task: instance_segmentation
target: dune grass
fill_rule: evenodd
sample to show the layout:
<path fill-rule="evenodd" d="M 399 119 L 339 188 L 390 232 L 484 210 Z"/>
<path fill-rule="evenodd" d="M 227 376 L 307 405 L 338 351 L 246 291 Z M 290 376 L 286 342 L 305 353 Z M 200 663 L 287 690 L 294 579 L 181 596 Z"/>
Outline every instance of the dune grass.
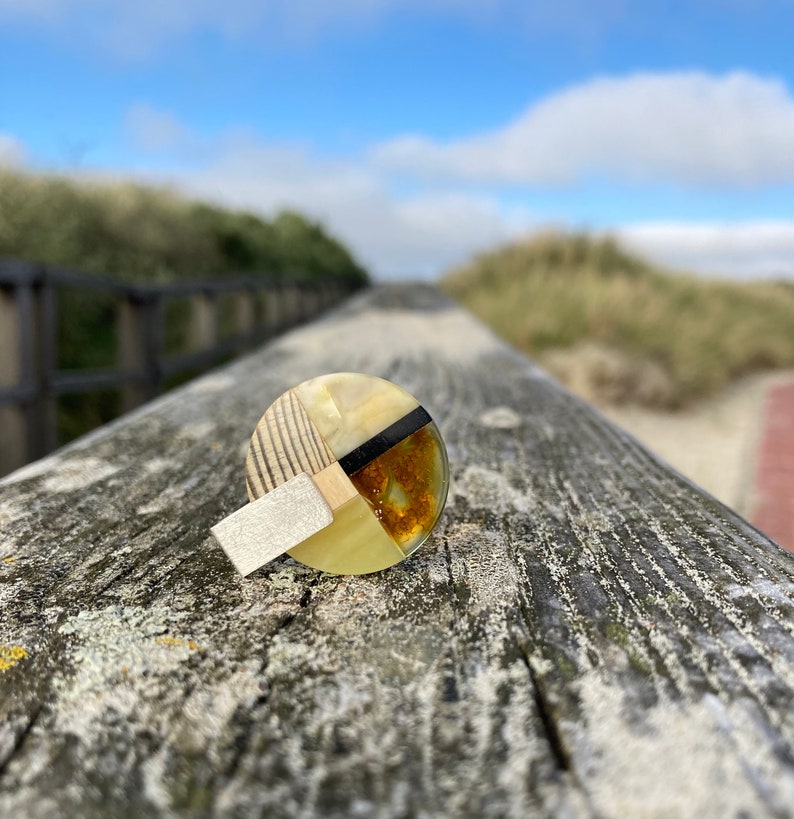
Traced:
<path fill-rule="evenodd" d="M 0 256 L 10 256 L 138 282 L 166 282 L 178 279 L 205 279 L 236 273 L 278 272 L 288 275 L 319 277 L 333 275 L 364 283 L 368 275 L 341 243 L 329 236 L 320 225 L 294 212 L 283 212 L 270 221 L 250 213 L 227 210 L 214 205 L 190 201 L 169 190 L 126 183 L 89 183 L 58 176 L 27 174 L 0 168 Z"/>
<path fill-rule="evenodd" d="M 446 275 L 441 287 L 505 338 L 589 398 L 605 404 L 635 403 L 651 407 L 677 408 L 714 393 L 736 378 L 757 370 L 794 366 L 794 287 L 791 283 L 769 281 L 745 283 L 701 278 L 660 269 L 625 251 L 613 239 L 549 233 L 481 255 L 465 266 Z"/>

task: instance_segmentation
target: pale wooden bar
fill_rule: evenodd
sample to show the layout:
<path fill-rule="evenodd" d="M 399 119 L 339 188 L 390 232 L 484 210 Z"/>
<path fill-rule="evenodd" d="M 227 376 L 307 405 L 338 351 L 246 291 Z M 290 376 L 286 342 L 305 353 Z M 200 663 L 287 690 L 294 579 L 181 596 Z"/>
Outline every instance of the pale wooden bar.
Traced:
<path fill-rule="evenodd" d="M 23 361 L 23 353 L 20 348 L 22 335 L 20 331 L 21 316 L 17 309 L 16 299 L 17 295 L 13 289 L 0 287 L 0 387 L 12 388 L 24 382 Z M 27 446 L 28 424 L 22 405 L 12 405 L 0 406 L 0 429 L 2 433 L 0 444 L 0 462 L 18 466 L 25 463 Z"/>
<path fill-rule="evenodd" d="M 794 816 L 794 558 L 670 468 L 429 287 L 403 286 L 371 289 L 315 322 L 130 414 L 0 483 L 0 817 L 345 817 L 685 818 Z M 210 537 L 209 528 L 246 502 L 244 464 L 250 434 L 268 404 L 292 385 L 323 372 L 365 371 L 391 379 L 413 393 L 437 421 L 448 443 L 453 483 L 439 529 L 414 557 L 377 575 L 343 578 L 316 573 L 283 557 L 243 580 Z"/>
<path fill-rule="evenodd" d="M 153 298 L 142 299 L 125 298 L 120 301 L 117 326 L 118 348 L 118 363 L 121 370 L 131 373 L 139 373 L 141 377 L 130 383 L 124 384 L 122 388 L 122 404 L 125 411 L 130 410 L 151 399 L 157 394 L 160 375 L 160 357 L 162 345 L 162 331 L 160 317 L 162 306 L 159 299 Z"/>
<path fill-rule="evenodd" d="M 255 297 L 254 292 L 250 291 L 243 291 L 235 295 L 235 310 L 236 332 L 242 336 L 246 336 L 254 331 L 256 327 L 255 302 Z"/>
<path fill-rule="evenodd" d="M 189 349 L 195 351 L 203 350 L 211 347 L 217 342 L 217 297 L 215 293 L 209 292 L 203 292 L 191 297 L 191 316 Z"/>

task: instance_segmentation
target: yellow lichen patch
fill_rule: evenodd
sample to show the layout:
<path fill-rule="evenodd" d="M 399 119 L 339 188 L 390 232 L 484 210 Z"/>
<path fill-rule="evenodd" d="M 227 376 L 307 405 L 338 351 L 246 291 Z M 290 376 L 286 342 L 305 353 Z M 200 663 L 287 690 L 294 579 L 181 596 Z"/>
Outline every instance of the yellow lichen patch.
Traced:
<path fill-rule="evenodd" d="M 13 667 L 22 659 L 28 656 L 27 652 L 22 646 L 12 646 L 0 644 L 0 671 L 6 671 Z"/>
<path fill-rule="evenodd" d="M 7 564 L 9 564 L 15 562 L 17 558 L 13 556 L 8 556 L 4 558 L 3 557 L 3 562 Z"/>
<path fill-rule="evenodd" d="M 191 650 L 197 650 L 199 647 L 197 643 L 191 639 L 180 638 L 168 636 L 160 636 L 155 638 L 155 641 L 160 644 L 171 647 L 187 647 Z"/>

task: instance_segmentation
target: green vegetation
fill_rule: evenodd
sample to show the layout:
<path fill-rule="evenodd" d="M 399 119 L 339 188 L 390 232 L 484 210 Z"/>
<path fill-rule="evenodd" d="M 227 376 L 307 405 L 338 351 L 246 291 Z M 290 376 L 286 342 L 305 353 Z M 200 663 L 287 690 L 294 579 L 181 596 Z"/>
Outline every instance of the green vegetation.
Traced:
<path fill-rule="evenodd" d="M 64 177 L 24 174 L 0 168 L 0 256 L 9 256 L 71 268 L 83 272 L 100 274 L 127 281 L 159 283 L 182 279 L 207 279 L 229 274 L 271 272 L 300 276 L 320 277 L 334 275 L 365 283 L 368 275 L 341 244 L 326 234 L 322 227 L 293 212 L 283 212 L 271 222 L 249 213 L 229 211 L 216 206 L 188 201 L 169 191 L 130 184 L 79 184 Z"/>
<path fill-rule="evenodd" d="M 742 283 L 700 278 L 659 269 L 624 251 L 613 239 L 548 233 L 480 256 L 471 263 L 448 274 L 441 286 L 510 342 L 587 397 L 603 403 L 636 403 L 652 407 L 675 408 L 715 392 L 733 379 L 756 370 L 794 366 L 794 286 L 785 282 Z"/>

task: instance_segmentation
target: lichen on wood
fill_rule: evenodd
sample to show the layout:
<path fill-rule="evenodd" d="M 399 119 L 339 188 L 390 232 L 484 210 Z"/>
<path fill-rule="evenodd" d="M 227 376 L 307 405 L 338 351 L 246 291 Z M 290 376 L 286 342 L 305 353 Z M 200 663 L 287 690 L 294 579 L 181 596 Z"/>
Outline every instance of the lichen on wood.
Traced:
<path fill-rule="evenodd" d="M 0 674 L 0 815 L 19 817 L 616 817 L 788 817 L 794 805 L 794 559 L 566 391 L 429 287 L 374 288 L 328 316 L 137 411 L 0 483 L 0 645 L 19 648 Z M 246 502 L 243 464 L 251 432 L 265 408 L 287 388 L 315 375 L 340 370 L 376 373 L 405 387 L 433 414 L 447 440 L 453 481 L 447 508 L 433 537 L 409 560 L 374 576 L 336 577 L 313 572 L 284 556 L 243 580 L 209 536 L 209 527 Z"/>

